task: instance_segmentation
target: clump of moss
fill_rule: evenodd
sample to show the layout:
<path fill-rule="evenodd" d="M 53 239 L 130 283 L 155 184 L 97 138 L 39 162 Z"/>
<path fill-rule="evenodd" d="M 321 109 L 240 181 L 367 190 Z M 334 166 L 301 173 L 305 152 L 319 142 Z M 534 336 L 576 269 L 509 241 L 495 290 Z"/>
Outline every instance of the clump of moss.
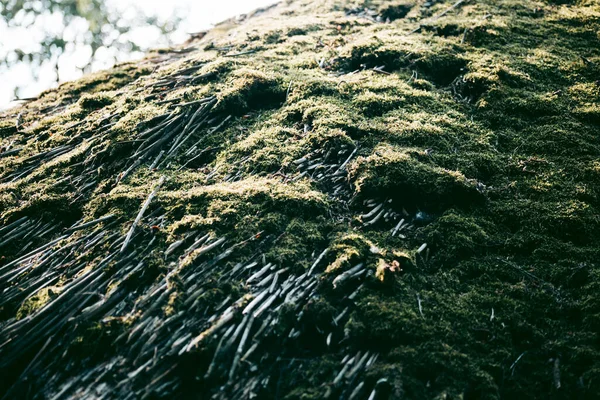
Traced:
<path fill-rule="evenodd" d="M 138 78 L 148 74 L 152 71 L 152 67 L 141 63 L 125 63 L 115 66 L 111 71 L 103 71 L 88 75 L 77 81 L 64 83 L 60 86 L 60 90 L 64 97 L 61 101 L 73 101 L 82 94 L 90 95 L 94 93 L 105 92 L 120 89 Z"/>
<path fill-rule="evenodd" d="M 482 226 L 483 224 L 481 220 L 470 217 L 455 210 L 449 210 L 437 219 L 434 223 L 424 228 L 423 235 L 423 239 L 433 250 L 437 257 L 444 258 L 443 262 L 447 263 L 455 260 L 468 259 L 479 254 L 485 254 L 487 247 L 491 241 L 490 236 Z M 493 229 L 493 224 L 489 223 L 485 228 L 489 229 Z"/>
<path fill-rule="evenodd" d="M 85 94 L 78 100 L 77 104 L 84 110 L 94 110 L 102 108 L 112 103 L 115 100 L 109 94 L 105 92 L 100 93 L 91 95 L 89 94 Z"/>
<path fill-rule="evenodd" d="M 60 292 L 60 288 L 51 288 L 45 288 L 39 291 L 34 295 L 29 297 L 24 301 L 16 312 L 16 319 L 19 320 L 24 318 L 34 313 L 48 303 L 50 299 L 56 297 Z"/>
<path fill-rule="evenodd" d="M 380 14 L 383 19 L 387 21 L 394 21 L 398 19 L 405 18 L 409 13 L 415 5 L 415 3 L 411 1 L 407 1 L 407 2 L 399 4 L 393 4 L 386 7 L 381 10 Z"/>
<path fill-rule="evenodd" d="M 358 159 L 351 172 L 353 179 L 355 179 L 358 193 L 365 195 L 383 197 L 390 197 L 399 199 L 399 203 L 411 208 L 423 207 L 431 209 L 447 207 L 453 205 L 467 207 L 482 201 L 482 195 L 477 189 L 476 182 L 469 180 L 459 172 L 447 170 L 418 160 L 413 156 L 417 151 L 403 150 L 399 151 L 390 146 L 381 146 L 376 148 L 370 156 Z"/>
<path fill-rule="evenodd" d="M 0 138 L 4 138 L 9 136 L 17 132 L 17 129 L 16 120 L 12 120 L 8 119 L 10 120 L 3 120 L 0 124 Z"/>
<path fill-rule="evenodd" d="M 238 69 L 232 75 L 231 82 L 221 96 L 219 107 L 220 109 L 229 111 L 236 110 L 234 115 L 239 115 L 251 109 L 269 108 L 269 107 L 282 104 L 285 98 L 285 91 L 282 80 L 277 76 L 259 71 L 248 69 Z"/>

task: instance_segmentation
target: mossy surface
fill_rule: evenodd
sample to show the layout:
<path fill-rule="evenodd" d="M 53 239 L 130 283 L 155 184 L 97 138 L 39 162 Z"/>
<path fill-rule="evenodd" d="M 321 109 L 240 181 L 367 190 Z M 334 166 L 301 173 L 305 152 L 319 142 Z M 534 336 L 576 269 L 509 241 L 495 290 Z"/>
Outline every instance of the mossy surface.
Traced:
<path fill-rule="evenodd" d="M 0 229 L 27 217 L 22 235 L 4 243 L 10 230 L 0 231 L 0 274 L 16 274 L 0 292 L 0 330 L 7 332 L 36 319 L 68 285 L 91 271 L 112 279 L 84 296 L 90 308 L 95 297 L 108 301 L 98 314 L 86 309 L 74 315 L 58 308 L 70 321 L 47 342 L 72 361 L 57 361 L 45 355 L 45 339 L 25 348 L 22 357 L 1 367 L 0 395 L 36 393 L 35 398 L 91 394 L 77 380 L 91 367 L 134 364 L 94 383 L 105 389 L 137 370 L 128 388 L 140 396 L 153 377 L 144 377 L 137 355 L 145 349 L 130 328 L 148 314 L 164 321 L 179 318 L 191 337 L 209 335 L 216 321 L 198 327 L 186 311 L 192 302 L 205 313 L 240 297 L 239 309 L 253 299 L 246 281 L 227 274 L 236 264 L 259 259 L 298 275 L 310 271 L 316 257 L 327 247 L 314 295 L 298 310 L 289 305 L 278 310 L 269 344 L 256 351 L 279 356 L 263 373 L 269 377 L 257 397 L 294 399 L 351 398 L 354 389 L 365 399 L 374 389 L 381 398 L 436 399 L 515 398 L 592 399 L 600 396 L 600 181 L 600 4 L 597 0 L 555 1 L 492 0 L 466 1 L 451 9 L 453 1 L 391 1 L 295 0 L 220 25 L 189 47 L 154 51 L 138 63 L 128 63 L 42 93 L 38 99 L 0 114 Z M 147 397 L 207 398 L 230 386 L 206 373 L 219 340 L 205 340 L 181 357 L 169 354 L 158 376 L 176 371 L 176 383 Z M 195 104 L 215 103 L 202 128 L 192 132 L 180 149 L 154 165 L 159 145 L 135 165 L 140 144 L 173 116 L 182 118 L 166 128 L 183 129 L 196 116 Z M 106 258 L 118 237 L 125 235 L 161 175 L 167 177 L 137 227 L 129 249 L 144 255 L 139 262 L 145 267 L 123 277 L 118 273 L 136 261 Z M 216 263 L 196 248 L 178 259 L 166 249 L 180 239 L 186 248 L 203 235 L 233 246 Z M 10 263 L 68 233 L 62 243 L 66 268 L 40 257 L 18 272 Z M 334 382 L 346 354 L 379 354 L 362 376 L 344 386 Z M 204 291 L 195 298 L 186 298 L 185 272 L 199 266 L 211 272 L 198 284 Z M 362 262 L 361 286 L 338 277 Z M 165 286 L 164 304 L 154 310 L 148 290 Z M 91 232 L 68 228 L 106 216 Z M 68 253 L 83 239 L 104 244 Z M 50 264 L 56 273 L 37 276 L 36 268 Z M 165 147 L 173 144 L 164 129 Z"/>

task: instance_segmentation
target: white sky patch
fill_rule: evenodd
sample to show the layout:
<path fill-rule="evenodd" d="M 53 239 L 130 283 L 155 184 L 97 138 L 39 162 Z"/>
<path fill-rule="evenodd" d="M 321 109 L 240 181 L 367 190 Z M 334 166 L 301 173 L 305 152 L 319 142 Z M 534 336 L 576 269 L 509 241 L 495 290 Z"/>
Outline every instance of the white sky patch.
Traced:
<path fill-rule="evenodd" d="M 188 34 L 208 29 L 220 21 L 278 2 L 276 0 L 172 0 L 167 2 L 163 0 L 107 0 L 108 4 L 114 7 L 121 15 L 134 19 L 138 17 L 141 9 L 146 16 L 155 16 L 161 21 L 167 22 L 175 14 L 183 19 L 177 30 L 169 38 L 174 43 L 180 43 L 188 39 Z M 68 41 L 75 41 L 74 45 L 68 46 L 64 54 L 60 57 L 58 65 L 61 82 L 76 79 L 83 75 L 82 68 L 87 64 L 92 50 L 78 40 L 86 32 L 87 22 L 82 19 L 76 20 L 67 27 L 63 26 L 62 15 L 55 13 L 48 13 L 37 20 L 35 24 L 27 28 L 8 28 L 4 22 L 0 21 L 0 58 L 6 58 L 8 54 L 16 50 L 21 50 L 26 53 L 33 52 L 39 49 L 39 43 L 45 38 L 45 32 L 62 32 L 63 38 Z M 12 101 L 15 97 L 15 88 L 20 87 L 19 97 L 35 97 L 42 91 L 56 86 L 56 55 L 34 71 L 29 65 L 19 62 L 15 63 L 9 68 L 0 66 L 0 110 L 16 105 Z M 92 72 L 109 68 L 115 63 L 143 57 L 143 53 L 120 54 L 116 49 L 103 47 L 96 51 L 96 59 L 91 65 Z M 163 46 L 158 29 L 150 27 L 140 27 L 132 30 L 126 35 L 142 48 L 151 48 Z"/>

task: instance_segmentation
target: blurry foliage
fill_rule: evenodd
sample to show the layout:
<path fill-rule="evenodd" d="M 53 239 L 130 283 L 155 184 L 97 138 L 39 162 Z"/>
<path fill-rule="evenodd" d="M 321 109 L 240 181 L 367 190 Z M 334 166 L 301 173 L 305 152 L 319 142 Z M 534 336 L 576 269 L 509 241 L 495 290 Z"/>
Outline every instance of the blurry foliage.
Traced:
<path fill-rule="evenodd" d="M 53 62 L 57 73 L 56 80 L 60 80 L 58 64 L 60 57 L 67 52 L 84 50 L 90 53 L 89 61 L 81 67 L 83 73 L 90 72 L 92 64 L 98 57 L 98 50 L 104 48 L 111 49 L 115 63 L 117 55 L 146 50 L 125 34 L 137 28 L 150 26 L 156 28 L 168 40 L 168 34 L 174 31 L 181 19 L 173 15 L 163 21 L 157 16 L 149 15 L 138 8 L 134 18 L 129 18 L 108 1 L 100 0 L 3 0 L 0 4 L 0 15 L 10 31 L 11 28 L 41 29 L 44 35 L 38 46 L 32 51 L 21 49 L 10 49 L 0 57 L 0 66 L 13 67 L 20 63 L 29 64 L 35 77 L 38 68 L 46 62 Z M 63 25 L 58 27 L 52 23 L 59 19 Z M 68 29 L 75 30 L 76 34 L 71 33 L 65 34 Z M 81 28 L 87 26 L 87 30 Z"/>

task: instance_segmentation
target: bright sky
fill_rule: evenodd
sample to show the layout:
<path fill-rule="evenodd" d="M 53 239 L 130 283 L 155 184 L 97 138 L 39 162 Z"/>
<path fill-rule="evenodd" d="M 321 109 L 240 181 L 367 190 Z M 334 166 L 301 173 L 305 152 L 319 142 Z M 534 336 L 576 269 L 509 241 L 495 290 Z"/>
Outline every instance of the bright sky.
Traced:
<path fill-rule="evenodd" d="M 175 12 L 184 19 L 178 29 L 170 38 L 173 43 L 181 43 L 188 38 L 188 33 L 204 30 L 221 21 L 277 2 L 276 0 L 106 0 L 112 5 L 125 17 L 136 17 L 142 8 L 147 15 L 156 16 L 163 20 L 168 19 Z M 0 110 L 13 105 L 15 87 L 21 87 L 20 97 L 32 97 L 49 88 L 56 86 L 56 73 L 53 62 L 48 62 L 39 69 L 37 79 L 27 64 L 19 63 L 9 69 L 0 65 Z M 7 28 L 3 21 L 0 21 L 0 58 L 6 57 L 9 52 L 19 49 L 27 52 L 34 51 L 44 36 L 44 30 L 63 29 L 61 15 L 48 13 L 35 25 L 26 29 Z M 85 65 L 91 53 L 88 47 L 74 45 L 59 60 L 59 70 L 61 81 L 76 79 L 82 75 L 80 68 Z M 164 46 L 157 29 L 147 27 L 132 30 L 128 34 L 131 39 L 143 48 L 150 48 Z M 94 71 L 110 67 L 116 57 L 120 61 L 142 57 L 142 53 L 118 54 L 112 49 L 102 47 L 96 55 L 101 59 L 91 66 Z M 88 25 L 84 22 L 67 28 L 63 33 L 63 39 L 73 40 L 86 31 Z"/>

